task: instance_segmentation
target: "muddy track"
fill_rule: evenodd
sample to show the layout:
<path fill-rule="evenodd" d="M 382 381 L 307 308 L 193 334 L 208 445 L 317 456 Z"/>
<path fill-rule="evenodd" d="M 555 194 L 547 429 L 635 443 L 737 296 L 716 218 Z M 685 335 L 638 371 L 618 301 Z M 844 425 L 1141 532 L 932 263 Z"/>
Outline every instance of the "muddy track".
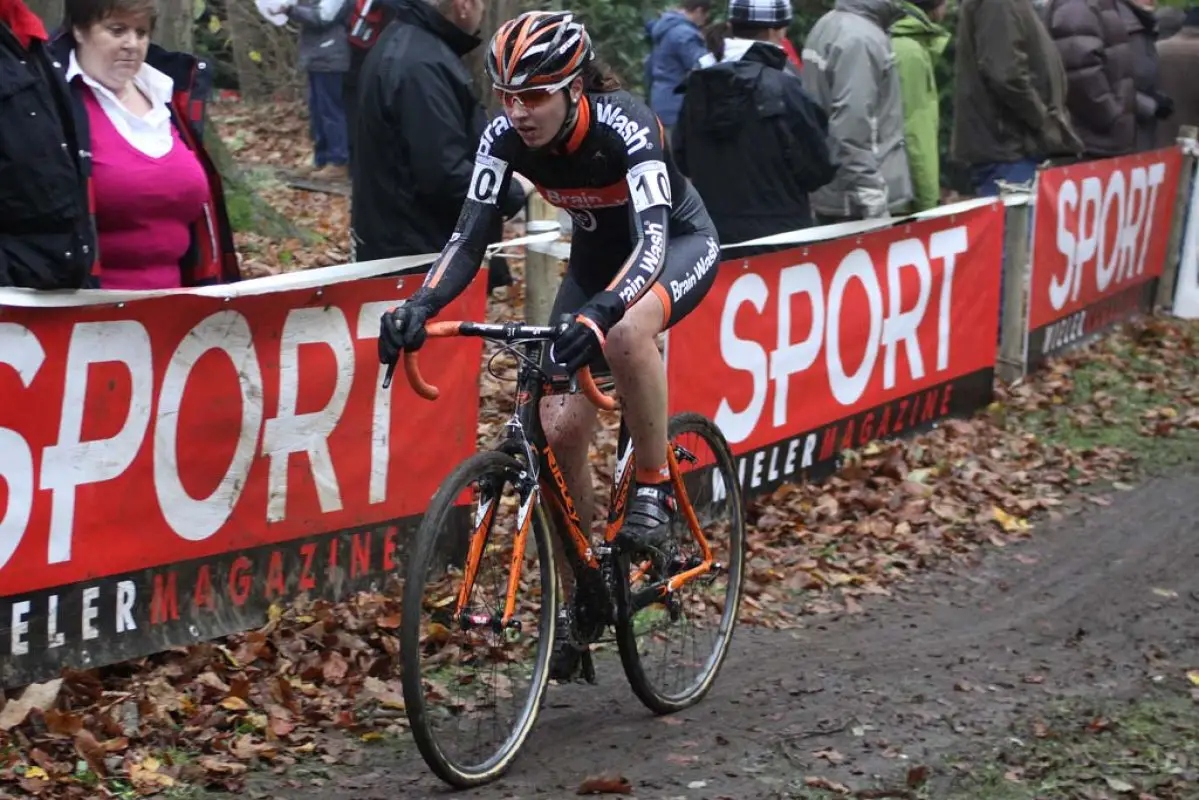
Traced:
<path fill-rule="evenodd" d="M 250 781 L 253 789 L 270 797 L 370 800 L 397 797 L 552 798 L 571 797 L 584 777 L 608 771 L 625 775 L 640 798 L 781 798 L 806 776 L 821 776 L 855 787 L 901 784 L 909 766 L 928 766 L 933 788 L 953 780 L 948 755 L 988 746 L 1010 724 L 1063 697 L 1130 697 L 1152 682 L 1179 682 L 1199 661 L 1199 475 L 1156 478 L 1130 492 L 1116 492 L 1107 507 L 1086 503 L 1079 514 L 1039 525 L 1034 540 L 988 553 L 976 566 L 955 573 L 921 576 L 889 598 L 876 598 L 861 615 L 807 617 L 803 628 L 783 632 L 740 628 L 720 678 L 704 703 L 672 719 L 652 717 L 633 696 L 614 656 L 599 661 L 600 685 L 549 688 L 549 704 L 518 763 L 502 782 L 468 793 L 451 792 L 431 777 L 409 740 L 368 748 L 358 767 L 335 766 L 320 775 L 295 770 L 287 779 L 268 775 Z"/>

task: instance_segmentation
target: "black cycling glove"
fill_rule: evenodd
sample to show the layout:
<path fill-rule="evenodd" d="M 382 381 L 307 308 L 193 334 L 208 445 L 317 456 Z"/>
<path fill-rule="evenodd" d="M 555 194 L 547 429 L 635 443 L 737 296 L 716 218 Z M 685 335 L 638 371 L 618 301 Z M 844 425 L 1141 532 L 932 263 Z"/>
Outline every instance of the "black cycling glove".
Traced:
<path fill-rule="evenodd" d="M 624 316 L 625 306 L 617 294 L 605 290 L 582 308 L 554 342 L 551 353 L 553 360 L 572 374 L 589 363 L 602 353 L 607 333 Z"/>
<path fill-rule="evenodd" d="M 378 347 L 380 361 L 385 364 L 395 363 L 402 351 L 417 351 L 424 343 L 426 338 L 425 323 L 436 312 L 427 302 L 413 295 L 408 301 L 382 315 Z"/>

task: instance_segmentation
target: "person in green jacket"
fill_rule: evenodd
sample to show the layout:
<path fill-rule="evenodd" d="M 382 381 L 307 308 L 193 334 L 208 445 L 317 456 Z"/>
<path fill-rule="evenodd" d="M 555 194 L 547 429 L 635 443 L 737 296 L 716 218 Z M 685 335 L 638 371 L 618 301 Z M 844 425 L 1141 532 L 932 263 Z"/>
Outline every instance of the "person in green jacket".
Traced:
<path fill-rule="evenodd" d="M 939 205 L 940 197 L 939 130 L 939 95 L 933 67 L 949 43 L 950 33 L 938 24 L 945 16 L 948 6 L 947 0 L 905 0 L 899 4 L 905 13 L 891 28 L 892 44 L 900 80 L 905 126 L 906 147 L 914 193 L 912 211 L 922 211 Z"/>

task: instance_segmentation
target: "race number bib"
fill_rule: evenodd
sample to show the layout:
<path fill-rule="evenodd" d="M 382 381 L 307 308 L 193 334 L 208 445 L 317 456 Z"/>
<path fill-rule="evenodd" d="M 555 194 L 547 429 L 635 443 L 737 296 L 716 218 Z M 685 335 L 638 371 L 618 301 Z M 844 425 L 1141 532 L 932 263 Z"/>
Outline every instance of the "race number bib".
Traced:
<path fill-rule="evenodd" d="M 468 191 L 468 198 L 478 202 L 492 205 L 496 204 L 500 191 L 500 187 L 508 166 L 506 161 L 492 156 L 480 154 L 476 155 L 474 170 Z"/>
<path fill-rule="evenodd" d="M 672 204 L 669 178 L 665 162 L 655 160 L 639 163 L 629 170 L 628 181 L 635 210 L 641 212 L 651 207 Z"/>

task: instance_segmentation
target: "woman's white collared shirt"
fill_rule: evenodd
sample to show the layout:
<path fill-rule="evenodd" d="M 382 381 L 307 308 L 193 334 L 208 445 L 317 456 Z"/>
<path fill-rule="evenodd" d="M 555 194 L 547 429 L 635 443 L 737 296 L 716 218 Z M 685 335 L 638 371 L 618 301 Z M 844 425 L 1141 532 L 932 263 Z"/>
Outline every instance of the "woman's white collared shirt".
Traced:
<path fill-rule="evenodd" d="M 77 61 L 76 54 L 72 49 L 66 76 L 68 82 L 79 76 L 92 89 L 99 104 L 118 132 L 136 149 L 153 158 L 158 158 L 170 152 L 173 144 L 171 114 L 169 106 L 173 92 L 173 80 L 164 73 L 144 62 L 132 81 L 150 101 L 152 108 L 145 116 L 140 117 L 128 110 L 112 92 L 82 70 Z"/>

